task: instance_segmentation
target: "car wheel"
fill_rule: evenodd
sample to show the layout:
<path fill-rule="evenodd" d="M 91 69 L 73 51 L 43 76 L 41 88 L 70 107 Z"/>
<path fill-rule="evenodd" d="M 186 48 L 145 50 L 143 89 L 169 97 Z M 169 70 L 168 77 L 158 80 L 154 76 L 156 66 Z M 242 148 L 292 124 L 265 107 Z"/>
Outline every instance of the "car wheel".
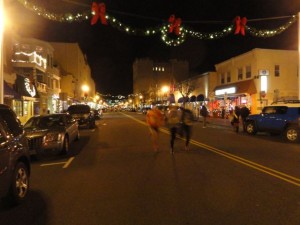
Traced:
<path fill-rule="evenodd" d="M 300 137 L 299 138 L 300 133 L 299 135 L 299 129 L 297 127 L 291 126 L 289 127 L 287 127 L 285 131 L 285 139 L 290 142 L 298 142 Z"/>
<path fill-rule="evenodd" d="M 27 166 L 22 162 L 18 162 L 14 170 L 14 171 L 9 192 L 6 198 L 7 202 L 11 204 L 17 204 L 23 201 L 27 195 L 29 188 L 29 172 Z"/>
<path fill-rule="evenodd" d="M 255 123 L 253 122 L 249 122 L 247 123 L 246 124 L 246 132 L 251 135 L 255 135 L 257 131 L 255 125 Z"/>
<path fill-rule="evenodd" d="M 68 154 L 70 145 L 69 143 L 69 139 L 68 136 L 65 136 L 62 149 L 61 153 L 64 154 Z"/>

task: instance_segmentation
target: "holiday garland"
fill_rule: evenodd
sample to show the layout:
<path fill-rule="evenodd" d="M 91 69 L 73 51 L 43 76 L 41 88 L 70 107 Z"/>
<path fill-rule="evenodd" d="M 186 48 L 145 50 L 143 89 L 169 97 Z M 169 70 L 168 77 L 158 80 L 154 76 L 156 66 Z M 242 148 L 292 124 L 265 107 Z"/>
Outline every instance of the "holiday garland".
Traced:
<path fill-rule="evenodd" d="M 259 19 L 262 21 L 273 19 L 289 19 L 286 23 L 272 30 L 260 29 L 247 25 L 247 22 L 256 21 L 259 20 L 249 20 L 245 17 L 241 18 L 238 15 L 232 22 L 228 22 L 229 25 L 223 28 L 222 30 L 213 32 L 202 32 L 196 31 L 182 24 L 185 24 L 181 18 L 176 18 L 175 15 L 171 15 L 169 19 L 156 27 L 147 28 L 143 29 L 139 28 L 135 28 L 123 23 L 113 16 L 107 13 L 106 7 L 104 3 L 100 3 L 92 2 L 91 10 L 87 10 L 81 13 L 63 13 L 65 14 L 49 12 L 45 8 L 35 5 L 27 0 L 18 0 L 24 7 L 49 20 L 60 22 L 80 22 L 86 20 L 91 20 L 92 25 L 96 24 L 99 20 L 104 25 L 109 25 L 123 32 L 130 34 L 146 36 L 156 35 L 160 33 L 162 41 L 163 41 L 169 46 L 177 46 L 183 43 L 188 36 L 199 39 L 208 40 L 220 39 L 232 33 L 244 35 L 247 33 L 253 36 L 263 38 L 272 37 L 281 33 L 290 27 L 294 23 L 298 20 L 296 15 L 274 18 Z"/>

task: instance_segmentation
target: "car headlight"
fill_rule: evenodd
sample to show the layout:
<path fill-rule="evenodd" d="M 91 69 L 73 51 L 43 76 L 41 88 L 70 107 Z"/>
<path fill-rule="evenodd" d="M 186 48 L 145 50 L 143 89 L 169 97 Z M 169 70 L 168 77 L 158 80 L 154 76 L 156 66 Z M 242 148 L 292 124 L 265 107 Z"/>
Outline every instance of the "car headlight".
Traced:
<path fill-rule="evenodd" d="M 44 137 L 44 142 L 47 142 L 60 141 L 62 137 L 62 134 L 60 133 L 49 133 L 45 136 Z"/>

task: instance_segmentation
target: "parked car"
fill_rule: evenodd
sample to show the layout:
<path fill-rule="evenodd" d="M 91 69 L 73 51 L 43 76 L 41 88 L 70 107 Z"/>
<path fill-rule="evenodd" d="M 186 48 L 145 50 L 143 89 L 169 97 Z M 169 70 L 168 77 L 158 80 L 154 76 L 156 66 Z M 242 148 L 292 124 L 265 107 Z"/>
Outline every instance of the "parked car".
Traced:
<path fill-rule="evenodd" d="M 31 117 L 24 125 L 24 129 L 29 142 L 29 149 L 30 155 L 37 155 L 43 153 L 47 151 L 56 151 L 60 153 L 67 154 L 69 151 L 69 147 L 72 142 L 79 139 L 79 132 L 78 125 L 75 119 L 71 115 L 64 113 L 58 114 L 50 114 Z"/>
<path fill-rule="evenodd" d="M 75 104 L 77 105 L 73 105 L 69 106 L 67 111 L 78 123 L 79 127 L 94 128 L 95 126 L 95 119 L 94 114 L 90 107 L 90 106 L 83 104 Z"/>
<path fill-rule="evenodd" d="M 269 132 L 271 134 L 282 134 L 287 141 L 292 142 L 298 142 L 300 138 L 300 101 L 287 101 L 283 102 L 278 102 L 271 105 L 263 108 L 262 113 L 249 115 L 246 120 L 246 129 L 247 133 L 253 135 L 261 131 L 265 132 Z"/>
<path fill-rule="evenodd" d="M 31 169 L 30 164 L 30 160 L 28 148 L 28 142 L 23 129 L 21 125 L 14 112 L 6 105 L 0 104 L 0 198 L 4 198 L 5 202 L 14 203 L 12 204 L 19 203 L 24 200 L 27 195 L 29 188 L 29 182 Z"/>

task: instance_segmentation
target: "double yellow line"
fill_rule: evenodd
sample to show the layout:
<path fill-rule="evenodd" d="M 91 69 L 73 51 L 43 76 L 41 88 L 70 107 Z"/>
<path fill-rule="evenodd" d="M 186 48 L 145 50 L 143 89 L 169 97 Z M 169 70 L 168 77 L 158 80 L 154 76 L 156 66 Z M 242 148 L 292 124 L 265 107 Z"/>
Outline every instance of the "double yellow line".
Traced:
<path fill-rule="evenodd" d="M 296 186 L 300 187 L 300 179 L 298 178 L 273 169 L 254 162 L 235 155 L 221 150 L 216 148 L 194 140 L 191 140 L 190 143 L 194 145 L 210 151 L 229 159 L 237 162 L 244 165 L 261 172 L 267 174 L 271 176 L 287 182 Z M 139 123 L 147 126 L 148 125 L 144 122 L 126 114 L 122 113 L 124 115 L 134 120 Z M 171 134 L 165 129 L 161 129 L 162 132 L 166 134 Z"/>

